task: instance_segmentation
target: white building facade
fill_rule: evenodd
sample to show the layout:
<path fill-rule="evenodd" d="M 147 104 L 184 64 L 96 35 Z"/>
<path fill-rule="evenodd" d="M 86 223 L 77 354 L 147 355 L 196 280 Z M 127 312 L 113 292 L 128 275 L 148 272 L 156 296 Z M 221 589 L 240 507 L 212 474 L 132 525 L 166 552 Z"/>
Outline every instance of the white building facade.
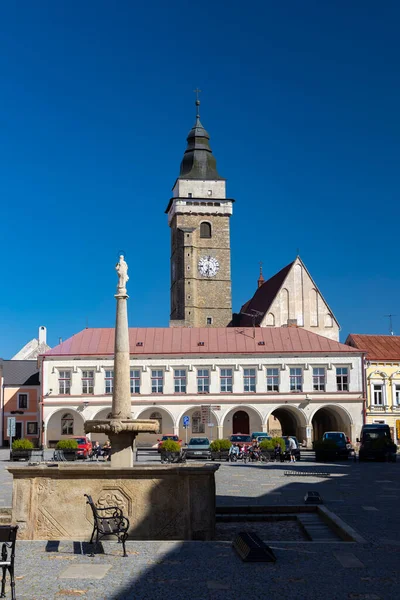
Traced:
<path fill-rule="evenodd" d="M 343 431 L 355 442 L 363 423 L 363 400 L 362 353 L 358 350 L 298 328 L 233 328 L 209 329 L 154 328 L 150 329 L 130 329 L 132 418 L 157 418 L 160 423 L 160 434 L 141 434 L 137 443 L 154 444 L 161 434 L 177 434 L 184 440 L 191 437 L 226 438 L 232 434 L 260 431 L 295 435 L 309 445 L 327 430 Z M 41 357 L 42 379 L 42 439 L 45 445 L 52 446 L 60 439 L 83 434 L 85 420 L 105 418 L 111 410 L 113 383 L 113 329 L 86 329 Z M 189 416 L 189 427 L 184 430 L 183 416 Z"/>

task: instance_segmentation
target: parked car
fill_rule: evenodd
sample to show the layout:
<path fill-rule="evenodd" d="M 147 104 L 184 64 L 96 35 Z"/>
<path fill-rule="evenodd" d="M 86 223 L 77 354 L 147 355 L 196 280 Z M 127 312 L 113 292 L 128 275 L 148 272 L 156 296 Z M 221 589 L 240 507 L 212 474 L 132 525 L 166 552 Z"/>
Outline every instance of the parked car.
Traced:
<path fill-rule="evenodd" d="M 173 434 L 165 434 L 167 435 L 163 435 L 161 439 L 157 440 L 158 443 L 157 448 L 157 449 L 160 454 L 161 450 L 161 446 L 164 441 L 169 440 L 169 439 L 178 442 L 182 447 L 182 440 L 180 440 L 178 436 Z"/>
<path fill-rule="evenodd" d="M 288 438 L 290 437 L 295 441 L 297 448 L 293 451 L 293 455 L 294 455 L 296 460 L 299 461 L 301 458 L 300 446 L 298 441 L 297 437 L 293 436 L 282 436 L 282 438 L 285 442 L 286 450 L 288 450 Z"/>
<path fill-rule="evenodd" d="M 252 440 L 257 439 L 260 437 L 262 437 L 266 438 L 271 439 L 271 437 L 268 433 L 264 432 L 253 432 L 251 435 Z"/>
<path fill-rule="evenodd" d="M 360 442 L 359 455 L 359 461 L 370 460 L 387 460 L 395 462 L 396 460 L 397 446 L 392 440 L 389 426 L 386 424 L 367 424 L 362 427 L 360 440 L 357 437 L 357 442 Z"/>
<path fill-rule="evenodd" d="M 210 442 L 208 438 L 191 438 L 187 446 L 186 445 L 184 451 L 187 459 L 192 458 L 197 459 L 201 458 L 206 459 L 210 459 L 211 457 Z"/>
<path fill-rule="evenodd" d="M 348 438 L 344 432 L 338 432 L 332 431 L 330 432 L 326 432 L 323 434 L 322 441 L 334 442 L 336 447 L 334 450 L 334 452 L 338 458 L 343 458 L 348 459 L 349 455 L 354 454 L 354 450 L 352 446 L 348 441 Z"/>
<path fill-rule="evenodd" d="M 92 451 L 92 443 L 89 439 L 88 437 L 84 436 L 78 437 L 80 436 L 76 436 L 69 438 L 76 440 L 78 444 L 77 457 L 80 458 L 85 459 L 89 457 Z"/>
<path fill-rule="evenodd" d="M 237 433 L 239 434 L 234 434 L 229 437 L 229 441 L 233 444 L 238 444 L 246 446 L 251 446 L 252 442 L 252 439 L 250 435 Z"/>

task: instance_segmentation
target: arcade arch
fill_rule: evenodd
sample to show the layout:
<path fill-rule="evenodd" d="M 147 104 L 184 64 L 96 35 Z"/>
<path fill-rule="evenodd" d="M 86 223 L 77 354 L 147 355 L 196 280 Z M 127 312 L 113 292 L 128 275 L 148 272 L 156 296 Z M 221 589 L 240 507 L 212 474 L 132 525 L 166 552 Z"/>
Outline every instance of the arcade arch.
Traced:
<path fill-rule="evenodd" d="M 158 406 L 156 407 L 152 406 L 141 411 L 137 415 L 133 415 L 135 419 L 154 419 L 159 421 L 160 428 L 158 433 L 139 433 L 136 439 L 136 444 L 152 445 L 156 444 L 161 435 L 170 434 L 174 434 L 174 421 L 171 414 L 164 408 Z"/>
<path fill-rule="evenodd" d="M 77 411 L 70 408 L 61 408 L 63 409 L 58 409 L 50 415 L 45 423 L 45 444 L 48 447 L 54 447 L 59 440 L 66 439 L 76 436 L 81 436 L 85 435 L 84 428 L 84 417 Z"/>
<path fill-rule="evenodd" d="M 319 409 L 314 413 L 311 420 L 313 431 L 313 440 L 318 440 L 322 438 L 323 434 L 327 431 L 337 431 L 344 432 L 347 436 L 351 438 L 352 420 L 349 413 L 342 407 L 337 405 L 326 406 Z"/>
<path fill-rule="evenodd" d="M 203 424 L 201 421 L 201 409 L 199 405 L 186 410 L 180 415 L 178 420 L 179 432 L 179 438 L 186 442 L 186 437 L 188 440 L 192 437 L 206 437 L 211 440 L 218 438 L 218 421 L 215 413 L 211 410 L 211 419 L 212 427 L 207 423 Z M 188 416 L 190 420 L 187 430 L 183 427 L 183 416 Z"/>
<path fill-rule="evenodd" d="M 306 439 L 306 432 L 307 423 L 305 415 L 298 408 L 290 406 L 283 406 L 285 407 L 280 407 L 272 411 L 267 420 L 267 430 L 270 435 L 275 436 L 285 436 L 292 435 L 298 438 L 299 443 L 300 442 Z"/>
<path fill-rule="evenodd" d="M 262 419 L 260 413 L 255 408 L 247 406 L 243 407 L 239 406 L 232 409 L 224 416 L 222 424 L 223 433 L 223 437 L 227 438 L 234 433 L 250 434 L 255 431 L 262 431 Z"/>

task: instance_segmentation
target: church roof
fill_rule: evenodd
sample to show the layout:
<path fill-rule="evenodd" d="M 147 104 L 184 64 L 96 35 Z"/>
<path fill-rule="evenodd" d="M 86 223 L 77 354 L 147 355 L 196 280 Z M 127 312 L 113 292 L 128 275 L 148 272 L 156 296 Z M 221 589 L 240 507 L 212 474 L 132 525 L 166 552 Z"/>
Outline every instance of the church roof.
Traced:
<path fill-rule="evenodd" d="M 243 312 L 250 313 L 254 310 L 261 314 L 255 315 L 255 324 L 259 325 L 272 304 L 290 270 L 295 262 L 293 261 L 282 269 L 272 277 L 260 285 L 251 299 L 249 300 L 242 306 L 239 314 L 235 314 L 232 322 L 233 326 L 251 326 L 253 322 L 253 318 L 244 314 Z"/>
<path fill-rule="evenodd" d="M 196 120 L 195 124 L 188 134 L 187 141 L 187 146 L 180 168 L 180 173 L 179 178 L 184 179 L 217 180 L 224 179 L 217 173 L 216 160 L 209 145 L 210 136 L 203 126 L 200 120 L 199 109 L 200 102 L 198 99 L 196 102 L 197 109 Z"/>
<path fill-rule="evenodd" d="M 234 354 L 245 355 L 249 354 L 254 355 L 277 354 L 343 353 L 347 354 L 357 352 L 349 346 L 300 328 L 254 328 L 233 327 L 229 328 L 129 328 L 130 354 L 136 357 L 160 355 L 230 355 Z M 64 357 L 81 355 L 88 356 L 109 356 L 114 354 L 114 337 L 115 333 L 113 328 L 86 328 L 44 354 L 44 358 L 56 356 Z"/>
<path fill-rule="evenodd" d="M 389 361 L 400 361 L 400 336 L 384 335 L 353 334 L 349 334 L 346 340 L 346 344 L 361 350 L 367 352 L 366 358 L 370 360 Z"/>

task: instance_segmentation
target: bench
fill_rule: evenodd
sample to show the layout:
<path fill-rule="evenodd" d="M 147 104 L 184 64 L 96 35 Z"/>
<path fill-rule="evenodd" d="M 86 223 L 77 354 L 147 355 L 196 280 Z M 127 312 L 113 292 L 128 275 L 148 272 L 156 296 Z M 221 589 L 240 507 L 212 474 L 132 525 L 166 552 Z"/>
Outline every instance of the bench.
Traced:
<path fill-rule="evenodd" d="M 96 507 L 90 495 L 84 494 L 87 499 L 87 503 L 91 507 L 94 520 L 94 525 L 92 535 L 89 543 L 92 544 L 95 534 L 96 536 L 96 545 L 100 539 L 106 536 L 113 535 L 117 536 L 119 543 L 122 543 L 123 547 L 123 556 L 126 557 L 127 555 L 125 546 L 125 542 L 128 536 L 128 531 L 130 524 L 128 519 L 123 514 L 122 510 L 118 507 L 113 506 L 100 508 Z M 104 511 L 102 517 L 100 511 Z"/>
<path fill-rule="evenodd" d="M 0 598 L 5 598 L 5 593 L 6 575 L 8 570 L 10 575 L 11 595 L 12 600 L 16 599 L 15 592 L 14 565 L 16 539 L 18 526 L 6 525 L 8 526 L 0 526 L 0 543 L 2 543 L 0 565 L 3 571 L 1 586 L 1 591 Z"/>

